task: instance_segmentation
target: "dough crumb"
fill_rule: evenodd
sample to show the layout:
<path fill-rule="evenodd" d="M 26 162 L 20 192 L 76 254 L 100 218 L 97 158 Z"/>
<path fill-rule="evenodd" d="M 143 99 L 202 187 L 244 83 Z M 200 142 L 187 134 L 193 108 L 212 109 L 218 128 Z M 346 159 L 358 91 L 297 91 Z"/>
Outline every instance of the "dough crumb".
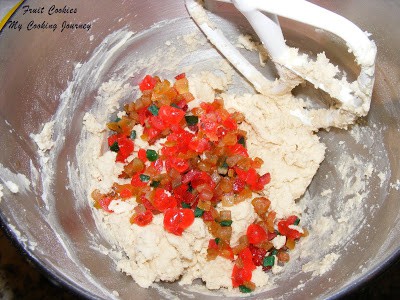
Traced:
<path fill-rule="evenodd" d="M 103 126 L 100 124 L 98 122 L 95 117 L 91 114 L 90 113 L 86 113 L 83 118 L 83 123 L 87 130 L 90 132 L 95 134 L 103 132 L 105 130 Z"/>
<path fill-rule="evenodd" d="M 383 185 L 387 178 L 387 173 L 381 172 L 379 172 L 378 175 L 377 175 L 380 180 L 380 187 L 383 187 Z"/>
<path fill-rule="evenodd" d="M 17 186 L 14 182 L 10 181 L 6 181 L 5 184 L 7 187 L 11 192 L 11 193 L 15 194 L 19 192 L 19 189 L 18 184 Z"/>
<path fill-rule="evenodd" d="M 46 123 L 43 128 L 41 132 L 38 134 L 32 134 L 30 135 L 37 145 L 39 149 L 39 155 L 43 156 L 45 152 L 46 152 L 52 149 L 55 143 L 52 139 L 53 135 L 55 121 L 51 121 L 47 123 Z"/>
<path fill-rule="evenodd" d="M 183 36 L 183 39 L 191 51 L 192 50 L 196 50 L 200 45 L 204 45 L 206 41 L 203 37 L 196 32 L 194 32 Z"/>
<path fill-rule="evenodd" d="M 390 187 L 396 190 L 399 190 L 400 188 L 400 180 L 398 180 L 394 183 L 392 183 L 391 182 Z"/>
<path fill-rule="evenodd" d="M 330 270 L 335 263 L 339 257 L 339 255 L 335 253 L 329 253 L 320 261 L 313 262 L 313 261 L 310 262 L 306 264 L 302 267 L 303 272 L 313 272 L 311 276 L 316 276 L 321 275 L 325 273 Z"/>
<path fill-rule="evenodd" d="M 328 196 L 330 196 L 332 194 L 332 190 L 330 189 L 325 189 L 327 190 L 323 190 L 320 195 L 323 197 Z"/>
<path fill-rule="evenodd" d="M 252 276 L 252 280 L 257 287 L 261 287 L 266 286 L 269 280 L 269 275 L 265 272 L 263 271 L 261 266 L 259 266 L 253 271 Z"/>
<path fill-rule="evenodd" d="M 252 37 L 249 35 L 239 35 L 236 46 L 239 48 L 245 49 L 251 51 L 257 51 L 257 47 L 253 41 L 252 42 Z"/>

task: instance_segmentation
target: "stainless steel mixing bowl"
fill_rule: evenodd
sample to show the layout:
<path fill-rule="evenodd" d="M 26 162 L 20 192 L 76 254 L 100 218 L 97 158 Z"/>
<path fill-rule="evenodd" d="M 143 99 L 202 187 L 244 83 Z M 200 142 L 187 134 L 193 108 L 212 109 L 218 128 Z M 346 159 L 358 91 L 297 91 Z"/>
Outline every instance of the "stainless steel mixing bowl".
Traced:
<path fill-rule="evenodd" d="M 116 270 L 114 262 L 108 257 L 93 249 L 93 242 L 108 245 L 97 232 L 89 203 L 77 205 L 68 177 L 67 161 L 75 162 L 75 148 L 81 128 L 83 113 L 90 108 L 100 83 L 110 79 L 129 53 L 138 53 L 138 58 L 153 45 L 197 29 L 188 16 L 182 0 L 165 1 L 144 0 L 140 1 L 72 0 L 65 5 L 78 9 L 76 14 L 24 14 L 21 8 L 12 18 L 25 25 L 31 20 L 60 24 L 64 21 L 93 23 L 90 31 L 11 30 L 6 28 L 0 35 L 0 114 L 1 118 L 0 141 L 1 183 L 8 179 L 11 172 L 24 174 L 31 182 L 31 189 L 12 195 L 6 188 L 0 206 L 0 216 L 8 231 L 33 261 L 56 280 L 88 298 L 111 298 L 111 291 L 116 290 L 123 299 L 154 299 L 173 295 L 183 298 L 188 297 L 179 292 L 185 290 L 176 283 L 161 284 L 165 289 L 154 288 L 142 289 L 129 278 Z M 364 201 L 365 216 L 352 242 L 342 249 L 335 249 L 341 256 L 330 272 L 313 278 L 303 273 L 283 275 L 277 288 L 248 297 L 252 299 L 281 298 L 301 299 L 338 297 L 359 286 L 396 260 L 400 252 L 400 205 L 397 181 L 400 177 L 400 119 L 400 69 L 398 17 L 400 13 L 400 1 L 378 0 L 364 1 L 360 0 L 338 1 L 327 0 L 314 2 L 346 17 L 373 35 L 378 47 L 376 81 L 370 114 L 362 121 L 361 126 L 371 126 L 371 135 L 365 145 L 375 149 L 373 155 L 382 158 L 375 171 L 369 186 L 370 193 Z M 69 97 L 77 100 L 71 118 L 59 125 L 65 129 L 65 140 L 52 167 L 55 175 L 47 191 L 41 176 L 33 171 L 40 165 L 36 146 L 30 137 L 31 132 L 38 133 L 43 123 L 48 122 L 67 98 L 60 96 L 66 89 L 78 62 L 87 62 L 105 37 L 123 27 L 137 33 L 133 41 L 114 53 L 101 71 L 93 64 L 94 73 L 89 73 L 80 84 L 88 87 L 81 90 L 72 84 Z M 309 27 L 282 20 L 285 33 L 290 43 L 311 51 L 324 49 L 337 61 L 356 71 L 344 47 Z M 334 168 L 335 161 L 340 155 L 339 141 L 349 142 L 350 151 L 362 152 L 366 149 L 352 143 L 347 133 L 339 130 L 319 134 L 328 147 L 327 156 L 309 189 L 309 195 L 317 197 L 323 187 L 341 188 L 336 181 L 327 183 L 324 176 Z M 224 6 L 215 6 L 225 19 L 235 18 L 245 27 L 245 22 L 234 10 Z M 386 183 L 382 187 L 376 174 L 385 169 L 389 169 Z M 172 23 L 162 25 L 138 35 L 158 21 L 178 19 Z M 28 1 L 31 7 L 50 7 L 46 1 Z M 334 195 L 329 203 L 332 211 L 340 209 Z M 211 299 L 215 297 L 193 292 L 197 299 Z M 50 195 L 48 209 L 42 199 L 43 192 Z M 133 80 L 135 84 L 147 70 L 142 69 Z M 305 284 L 302 289 L 293 290 L 302 280 Z"/>

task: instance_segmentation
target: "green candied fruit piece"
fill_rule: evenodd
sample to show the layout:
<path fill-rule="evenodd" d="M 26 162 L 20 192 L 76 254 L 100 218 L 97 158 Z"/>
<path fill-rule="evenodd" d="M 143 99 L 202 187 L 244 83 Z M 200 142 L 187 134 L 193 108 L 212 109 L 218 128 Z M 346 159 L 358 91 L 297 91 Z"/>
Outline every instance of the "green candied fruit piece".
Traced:
<path fill-rule="evenodd" d="M 195 217 L 200 217 L 204 214 L 204 210 L 201 209 L 197 207 L 196 208 L 194 212 Z"/>
<path fill-rule="evenodd" d="M 176 108 L 181 109 L 177 104 L 173 103 L 169 106 Z"/>
<path fill-rule="evenodd" d="M 159 108 L 155 105 L 153 104 L 149 106 L 148 109 L 154 116 L 158 116 Z"/>
<path fill-rule="evenodd" d="M 110 150 L 114 152 L 118 152 L 120 150 L 117 142 L 115 142 L 110 146 Z"/>
<path fill-rule="evenodd" d="M 246 146 L 246 142 L 244 137 L 242 136 L 238 139 L 238 143 L 244 146 L 245 148 Z"/>
<path fill-rule="evenodd" d="M 148 149 L 150 150 L 146 150 L 146 156 L 149 161 L 153 161 L 152 162 L 157 160 L 158 159 L 158 155 L 156 151 L 154 150 Z"/>
<path fill-rule="evenodd" d="M 155 188 L 159 186 L 160 185 L 160 181 L 152 181 L 150 184 L 150 186 Z"/>
<path fill-rule="evenodd" d="M 265 258 L 264 256 L 263 262 L 263 266 L 266 267 L 272 267 L 274 265 L 275 261 L 275 256 L 266 256 Z"/>
<path fill-rule="evenodd" d="M 148 182 L 150 180 L 150 176 L 144 174 L 140 174 L 139 177 L 142 182 Z"/>
<path fill-rule="evenodd" d="M 189 116 L 185 116 L 185 119 L 188 126 L 190 126 L 197 125 L 198 123 L 198 117 L 196 116 L 192 116 L 193 115 Z"/>
<path fill-rule="evenodd" d="M 240 285 L 239 288 L 240 292 L 245 293 L 251 293 L 252 291 L 251 289 L 243 285 Z"/>
<path fill-rule="evenodd" d="M 220 225 L 223 227 L 227 227 L 231 226 L 231 225 L 233 221 L 231 220 L 224 220 L 220 222 Z"/>

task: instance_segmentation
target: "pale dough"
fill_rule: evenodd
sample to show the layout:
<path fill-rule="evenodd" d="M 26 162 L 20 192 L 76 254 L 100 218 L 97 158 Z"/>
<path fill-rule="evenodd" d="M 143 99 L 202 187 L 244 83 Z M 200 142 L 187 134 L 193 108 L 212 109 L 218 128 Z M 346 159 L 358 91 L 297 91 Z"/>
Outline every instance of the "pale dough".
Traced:
<path fill-rule="evenodd" d="M 270 172 L 272 180 L 263 193 L 271 200 L 272 209 L 276 211 L 279 218 L 302 212 L 295 202 L 305 191 L 323 159 L 325 148 L 313 131 L 313 127 L 302 123 L 300 119 L 290 113 L 295 109 L 302 109 L 304 103 L 290 95 L 278 98 L 271 98 L 261 95 L 248 94 L 244 95 L 221 94 L 229 111 L 241 111 L 245 116 L 246 121 L 239 126 L 248 132 L 247 146 L 250 155 L 259 157 L 265 161 L 260 173 Z M 206 261 L 206 252 L 208 241 L 212 238 L 202 220 L 196 219 L 194 224 L 186 230 L 181 237 L 166 232 L 163 227 L 161 215 L 155 216 L 152 223 L 144 227 L 130 224 L 129 219 L 133 212 L 136 200 L 130 199 L 127 203 L 114 199 L 109 208 L 115 211 L 110 215 L 99 210 L 95 212 L 100 215 L 102 228 L 110 240 L 123 250 L 124 255 L 117 263 L 118 269 L 132 276 L 141 287 L 149 287 L 153 282 L 164 281 L 174 281 L 182 277 L 181 284 L 190 284 L 195 278 L 201 278 L 209 289 L 232 288 L 231 277 L 233 262 L 220 257 L 212 261 Z M 92 115 L 87 114 L 84 119 L 85 126 L 88 131 L 98 135 L 99 139 L 92 143 L 88 143 L 88 149 L 93 148 L 95 155 L 90 158 L 92 179 L 92 189 L 96 188 L 103 192 L 107 191 L 115 181 L 120 182 L 117 176 L 122 170 L 122 165 L 115 162 L 115 153 L 108 151 L 101 155 L 100 148 L 101 126 Z M 200 101 L 212 101 L 216 96 L 215 91 L 225 91 L 229 83 L 229 77 L 217 76 L 207 71 L 190 77 L 190 88 L 197 100 L 190 104 L 195 106 Z M 250 199 L 230 208 L 233 222 L 232 246 L 236 244 L 239 237 L 245 233 L 248 226 L 257 219 Z M 258 286 L 264 286 L 268 281 L 268 275 L 259 268 L 253 274 L 252 280 Z M 135 142 L 135 150 L 148 147 L 147 143 L 137 138 Z M 276 238 L 273 242 L 279 248 L 285 242 L 280 238 Z M 273 273 L 281 272 L 282 267 L 277 265 L 273 267 Z M 134 128 L 140 137 L 140 125 Z M 152 148 L 156 150 L 160 147 L 159 143 Z"/>

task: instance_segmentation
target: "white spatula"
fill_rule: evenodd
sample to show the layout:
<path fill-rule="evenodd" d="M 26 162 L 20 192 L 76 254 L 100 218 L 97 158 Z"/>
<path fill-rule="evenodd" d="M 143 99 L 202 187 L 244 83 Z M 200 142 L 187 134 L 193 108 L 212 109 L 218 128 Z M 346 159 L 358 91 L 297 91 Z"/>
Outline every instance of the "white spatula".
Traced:
<path fill-rule="evenodd" d="M 210 21 L 204 9 L 200 3 L 194 0 L 185 0 L 186 6 L 191 16 L 208 38 L 223 55 L 231 62 L 233 66 L 247 78 L 261 94 L 279 94 L 292 89 L 299 81 L 294 80 L 288 81 L 288 77 L 294 78 L 298 76 L 310 82 L 316 87 L 325 91 L 341 103 L 339 110 L 332 110 L 328 113 L 322 113 L 326 119 L 324 127 L 335 126 L 340 127 L 352 121 L 356 116 L 365 116 L 369 111 L 374 80 L 376 49 L 375 43 L 368 38 L 367 34 L 350 21 L 332 12 L 304 0 L 222 0 L 222 2 L 232 3 L 247 19 L 256 32 L 277 67 L 281 80 L 271 81 L 265 78 L 253 65 L 248 62 L 223 34 L 221 30 Z M 345 41 L 349 49 L 353 53 L 361 71 L 356 81 L 351 83 L 347 82 L 346 78 L 338 79 L 335 73 L 329 78 L 320 75 L 320 70 L 316 70 L 316 65 L 304 55 L 299 55 L 294 49 L 287 46 L 278 20 L 277 15 L 298 21 L 331 32 Z M 341 122 L 336 119 L 341 114 L 345 114 L 349 120 Z M 308 116 L 303 113 L 297 115 L 305 121 L 311 123 Z"/>

